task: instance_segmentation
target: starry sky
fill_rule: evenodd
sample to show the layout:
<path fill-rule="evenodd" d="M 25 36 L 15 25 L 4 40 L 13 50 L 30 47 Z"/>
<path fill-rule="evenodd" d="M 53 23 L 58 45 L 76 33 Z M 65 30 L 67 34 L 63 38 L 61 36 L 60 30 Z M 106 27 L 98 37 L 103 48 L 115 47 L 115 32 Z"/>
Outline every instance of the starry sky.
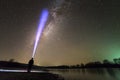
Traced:
<path fill-rule="evenodd" d="M 119 58 L 120 56 L 120 0 L 0 0 L 0 60 L 7 60 L 14 59 L 16 62 L 27 63 L 30 59 L 31 58 L 35 40 L 37 28 L 39 23 L 41 12 L 44 8 L 48 9 L 49 13 L 49 15 L 44 31 L 43 31 L 41 39 L 38 45 L 34 60 L 36 65 L 63 65 L 65 64 L 70 65 L 75 64 L 86 63 L 92 61 L 101 61 L 105 59 L 111 60 L 111 62 L 113 58 Z"/>

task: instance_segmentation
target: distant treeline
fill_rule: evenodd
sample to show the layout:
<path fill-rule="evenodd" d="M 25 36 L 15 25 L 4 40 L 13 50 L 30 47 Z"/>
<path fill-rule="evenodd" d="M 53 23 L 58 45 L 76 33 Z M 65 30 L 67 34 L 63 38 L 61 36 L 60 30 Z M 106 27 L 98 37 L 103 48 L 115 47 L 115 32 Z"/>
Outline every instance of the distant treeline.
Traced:
<path fill-rule="evenodd" d="M 97 61 L 93 62 L 90 62 L 86 64 L 80 63 L 82 64 L 70 65 L 71 66 L 66 65 L 54 66 L 49 66 L 45 68 L 56 69 L 56 68 L 59 69 L 72 69 L 85 68 L 120 68 L 120 58 L 115 58 L 115 60 L 114 58 L 112 62 L 106 59 L 102 61 L 104 62 Z"/>
<path fill-rule="evenodd" d="M 106 59 L 102 61 L 104 62 L 96 61 L 94 62 L 90 62 L 86 64 L 80 63 L 82 64 L 70 65 L 71 66 L 66 65 L 54 66 L 38 66 L 34 65 L 33 68 L 34 69 L 41 70 L 42 69 L 46 70 L 46 68 L 49 69 L 47 68 L 52 69 L 71 69 L 86 68 L 120 68 L 120 58 L 115 58 L 115 60 L 114 58 L 112 62 Z M 11 69 L 13 68 L 16 69 L 14 68 L 19 69 L 17 68 L 22 69 L 27 69 L 27 66 L 29 65 L 25 64 L 16 62 L 14 62 L 14 59 L 12 59 L 8 61 L 0 61 L 0 67 L 1 69 L 6 68 L 10 68 L 8 69 L 12 68 Z"/>

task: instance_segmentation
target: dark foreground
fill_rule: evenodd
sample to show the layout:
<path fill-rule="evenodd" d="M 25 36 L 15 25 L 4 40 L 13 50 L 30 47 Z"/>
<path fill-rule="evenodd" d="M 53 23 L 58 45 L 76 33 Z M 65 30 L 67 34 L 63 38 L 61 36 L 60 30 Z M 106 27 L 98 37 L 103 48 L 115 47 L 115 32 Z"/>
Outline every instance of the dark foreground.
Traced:
<path fill-rule="evenodd" d="M 30 73 L 24 72 L 0 72 L 0 80 L 65 80 L 63 78 L 56 74 L 46 73 L 48 72 L 44 73 L 38 73 L 34 72 Z"/>

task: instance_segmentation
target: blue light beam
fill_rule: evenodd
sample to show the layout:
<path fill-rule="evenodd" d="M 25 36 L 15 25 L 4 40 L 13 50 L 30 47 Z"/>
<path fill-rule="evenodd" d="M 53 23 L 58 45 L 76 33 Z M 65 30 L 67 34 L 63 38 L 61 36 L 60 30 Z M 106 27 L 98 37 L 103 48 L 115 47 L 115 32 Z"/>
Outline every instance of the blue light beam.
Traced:
<path fill-rule="evenodd" d="M 38 43 L 40 39 L 44 28 L 47 21 L 47 20 L 49 13 L 47 9 L 43 9 L 40 19 L 40 22 L 39 23 L 37 32 L 35 42 L 33 51 L 32 58 L 34 58 L 38 44 Z"/>

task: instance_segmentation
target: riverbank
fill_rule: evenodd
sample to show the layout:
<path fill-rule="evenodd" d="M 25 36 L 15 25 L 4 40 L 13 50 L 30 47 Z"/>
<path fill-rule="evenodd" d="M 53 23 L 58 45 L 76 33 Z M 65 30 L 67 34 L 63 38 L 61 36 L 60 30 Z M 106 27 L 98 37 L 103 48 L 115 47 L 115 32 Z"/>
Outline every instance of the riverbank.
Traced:
<path fill-rule="evenodd" d="M 25 72 L 0 72 L 0 80 L 64 80 L 62 77 L 56 74 L 54 74 L 46 72 L 42 73 L 34 72 L 29 73 Z"/>

